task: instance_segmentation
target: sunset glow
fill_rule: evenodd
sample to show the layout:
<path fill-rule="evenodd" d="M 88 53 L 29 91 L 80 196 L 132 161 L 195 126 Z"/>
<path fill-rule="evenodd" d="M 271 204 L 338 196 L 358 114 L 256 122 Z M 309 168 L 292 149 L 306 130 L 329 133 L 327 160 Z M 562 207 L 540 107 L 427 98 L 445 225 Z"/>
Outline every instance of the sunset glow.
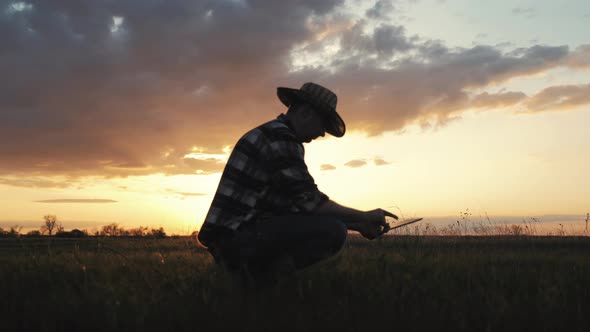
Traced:
<path fill-rule="evenodd" d="M 231 149 L 244 132 L 287 111 L 275 95 L 277 86 L 298 88 L 305 82 L 319 82 L 338 94 L 338 111 L 348 126 L 344 138 L 325 137 L 306 145 L 306 162 L 320 189 L 338 203 L 365 210 L 381 207 L 403 215 L 428 218 L 453 217 L 468 209 L 476 215 L 529 217 L 564 216 L 581 223 L 590 209 L 590 78 L 590 41 L 586 35 L 590 24 L 590 5 L 585 1 L 568 1 L 562 4 L 542 0 L 521 7 L 508 0 L 485 4 L 461 0 L 397 1 L 320 1 L 292 2 L 254 1 L 198 1 L 100 2 L 87 0 L 67 2 L 0 1 L 0 38 L 5 46 L 0 54 L 0 226 L 24 225 L 25 229 L 39 228 L 43 215 L 56 214 L 66 229 L 79 228 L 91 229 L 115 222 L 126 227 L 161 226 L 173 234 L 189 234 L 201 226 Z"/>

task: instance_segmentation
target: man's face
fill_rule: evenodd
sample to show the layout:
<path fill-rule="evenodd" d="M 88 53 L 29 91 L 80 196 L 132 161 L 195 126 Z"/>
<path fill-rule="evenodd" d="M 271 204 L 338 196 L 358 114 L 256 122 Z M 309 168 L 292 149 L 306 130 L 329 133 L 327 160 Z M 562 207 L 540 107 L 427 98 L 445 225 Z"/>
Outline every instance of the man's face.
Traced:
<path fill-rule="evenodd" d="M 297 135 L 302 142 L 308 143 L 317 138 L 325 136 L 325 131 L 324 120 L 322 116 L 319 112 L 315 111 L 311 105 L 307 104 L 303 104 L 298 107 L 304 108 L 298 111 L 301 112 L 300 117 L 300 121 L 299 125 L 297 129 Z"/>

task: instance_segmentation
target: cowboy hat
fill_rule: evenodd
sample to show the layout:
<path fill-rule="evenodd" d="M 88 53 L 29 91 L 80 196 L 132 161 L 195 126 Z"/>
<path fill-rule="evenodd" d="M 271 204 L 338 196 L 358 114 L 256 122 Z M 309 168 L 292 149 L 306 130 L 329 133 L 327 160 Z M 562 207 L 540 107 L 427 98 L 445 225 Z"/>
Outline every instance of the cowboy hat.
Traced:
<path fill-rule="evenodd" d="M 297 89 L 282 87 L 277 87 L 277 93 L 278 97 L 285 106 L 289 107 L 296 101 L 302 101 L 308 103 L 313 106 L 316 111 L 325 116 L 324 119 L 324 125 L 326 132 L 336 137 L 342 137 L 345 132 L 345 123 L 336 111 L 337 97 L 335 93 L 328 89 L 318 84 L 309 82 L 302 85 L 301 89 Z"/>

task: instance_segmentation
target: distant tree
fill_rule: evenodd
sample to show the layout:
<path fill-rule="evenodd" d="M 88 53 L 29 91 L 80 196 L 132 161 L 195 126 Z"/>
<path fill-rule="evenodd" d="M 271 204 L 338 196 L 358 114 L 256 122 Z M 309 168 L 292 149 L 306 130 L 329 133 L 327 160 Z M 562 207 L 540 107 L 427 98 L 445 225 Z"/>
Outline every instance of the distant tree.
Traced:
<path fill-rule="evenodd" d="M 103 226 L 101 232 L 100 230 L 100 235 L 105 236 L 121 236 L 124 232 L 124 228 L 120 226 L 116 223 L 111 223 L 111 224 Z"/>
<path fill-rule="evenodd" d="M 69 232 L 71 236 L 72 237 L 79 238 L 86 237 L 88 236 L 87 232 L 86 232 L 82 230 L 77 229 L 73 229 L 73 230 Z"/>
<path fill-rule="evenodd" d="M 17 237 L 19 236 L 22 229 L 22 226 L 18 225 L 13 225 L 15 226 L 11 226 L 9 230 L 6 230 L 0 227 L 0 237 Z"/>
<path fill-rule="evenodd" d="M 22 229 L 24 227 L 20 225 L 13 225 L 15 226 L 11 226 L 10 229 L 9 233 L 13 236 L 19 236 Z"/>
<path fill-rule="evenodd" d="M 35 237 L 41 236 L 42 235 L 40 231 L 38 230 L 33 230 L 26 233 L 26 236 Z"/>
<path fill-rule="evenodd" d="M 148 233 L 148 227 L 138 226 L 140 227 L 130 229 L 127 231 L 127 235 L 129 236 L 136 237 L 142 237 L 147 235 Z"/>
<path fill-rule="evenodd" d="M 57 219 L 56 215 L 46 215 L 42 218 L 44 219 L 44 223 L 42 225 L 40 229 L 41 234 L 46 234 L 46 232 L 49 236 L 53 235 L 53 232 L 56 227 L 57 223 Z"/>
<path fill-rule="evenodd" d="M 66 231 L 62 225 L 58 223 L 55 228 L 55 236 L 66 237 L 68 237 L 69 232 Z"/>
<path fill-rule="evenodd" d="M 152 236 L 155 238 L 165 238 L 166 236 L 166 234 L 163 228 L 164 227 L 161 227 L 157 229 L 151 229 L 150 234 Z"/>
<path fill-rule="evenodd" d="M 86 233 L 78 229 L 74 229 L 71 231 L 64 231 L 56 233 L 55 237 L 70 238 L 80 238 L 85 237 L 88 235 Z"/>

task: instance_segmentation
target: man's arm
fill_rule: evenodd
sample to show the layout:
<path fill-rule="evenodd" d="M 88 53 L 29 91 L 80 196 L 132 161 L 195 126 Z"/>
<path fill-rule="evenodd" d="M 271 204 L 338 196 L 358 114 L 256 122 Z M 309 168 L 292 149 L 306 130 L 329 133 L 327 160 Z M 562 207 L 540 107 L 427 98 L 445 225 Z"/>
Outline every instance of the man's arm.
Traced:
<path fill-rule="evenodd" d="M 361 211 L 341 205 L 331 200 L 327 200 L 314 210 L 314 214 L 334 217 L 340 219 L 346 226 L 350 230 L 357 231 L 365 237 L 369 239 L 373 239 L 381 235 L 389 230 L 389 226 L 385 220 L 385 216 L 389 216 L 398 219 L 397 216 L 387 211 L 381 209 L 377 209 L 369 211 Z"/>
<path fill-rule="evenodd" d="M 343 221 L 347 228 L 359 232 L 368 239 L 373 239 L 388 231 L 389 227 L 385 220 L 385 215 L 398 219 L 395 215 L 389 212 L 379 209 L 368 211 L 361 211 L 340 205 L 330 200 L 326 195 L 319 191 L 312 177 L 309 173 L 304 160 L 304 147 L 296 138 L 290 130 L 285 127 L 277 129 L 269 145 L 267 165 L 273 185 L 284 190 L 285 196 L 289 196 L 296 211 L 290 212 L 303 212 L 334 217 Z"/>

